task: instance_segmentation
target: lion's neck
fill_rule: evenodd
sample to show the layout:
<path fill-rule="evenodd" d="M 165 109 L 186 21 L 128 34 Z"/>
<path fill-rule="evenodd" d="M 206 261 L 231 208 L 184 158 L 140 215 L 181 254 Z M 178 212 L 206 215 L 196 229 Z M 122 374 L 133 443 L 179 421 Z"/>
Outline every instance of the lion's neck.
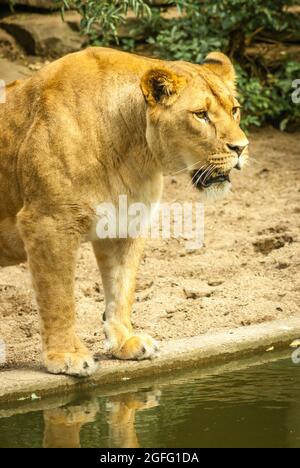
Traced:
<path fill-rule="evenodd" d="M 151 153 L 146 140 L 146 105 L 140 92 L 137 92 L 137 83 L 132 83 L 123 86 L 117 93 L 117 99 L 107 107 L 108 110 L 102 118 L 100 134 L 101 161 L 110 171 L 113 170 L 115 181 L 119 180 L 119 189 L 124 193 L 132 193 L 134 189 L 139 189 L 145 182 L 157 177 L 161 170 L 155 156 Z"/>

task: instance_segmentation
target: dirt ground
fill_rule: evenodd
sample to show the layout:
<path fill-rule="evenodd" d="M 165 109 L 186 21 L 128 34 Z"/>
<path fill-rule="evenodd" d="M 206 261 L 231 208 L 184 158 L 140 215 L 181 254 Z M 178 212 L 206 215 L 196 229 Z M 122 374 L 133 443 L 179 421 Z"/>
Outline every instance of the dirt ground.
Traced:
<path fill-rule="evenodd" d="M 283 134 L 273 129 L 263 129 L 250 135 L 252 156 L 249 166 L 241 172 L 235 171 L 232 177 L 233 183 L 232 193 L 225 199 L 206 206 L 205 211 L 205 246 L 200 250 L 188 252 L 183 239 L 157 240 L 149 241 L 139 273 L 136 300 L 133 312 L 133 322 L 137 330 L 150 333 L 158 340 L 166 340 L 197 335 L 244 326 L 300 315 L 300 246 L 299 242 L 300 212 L 300 173 L 299 134 Z M 40 366 L 40 343 L 38 314 L 30 284 L 30 276 L 26 265 L 0 269 L 0 337 L 7 345 L 7 363 L 1 367 L 10 368 Z M 96 353 L 103 349 L 102 315 L 104 310 L 103 290 L 93 254 L 89 245 L 82 245 L 77 272 L 77 331 L 91 350 Z M 177 200 L 198 201 L 198 191 L 190 187 L 190 180 L 186 174 L 166 178 L 164 200 Z"/>

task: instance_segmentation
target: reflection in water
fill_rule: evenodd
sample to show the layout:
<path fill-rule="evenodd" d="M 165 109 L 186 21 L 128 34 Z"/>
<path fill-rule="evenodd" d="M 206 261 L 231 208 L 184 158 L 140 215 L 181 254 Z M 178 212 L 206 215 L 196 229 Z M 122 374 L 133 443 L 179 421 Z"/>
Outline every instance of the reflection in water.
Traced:
<path fill-rule="evenodd" d="M 293 364 L 290 359 L 283 359 L 258 365 L 254 362 L 234 363 L 173 376 L 155 377 L 143 383 L 127 382 L 119 387 L 106 387 L 105 392 L 98 388 L 88 394 L 82 394 L 76 397 L 68 396 L 23 404 L 13 408 L 0 409 L 0 447 L 94 447 L 98 448 L 173 447 L 300 447 L 300 367 Z"/>
<path fill-rule="evenodd" d="M 157 390 L 143 393 L 130 393 L 111 398 L 107 403 L 107 409 L 109 412 L 108 418 L 109 432 L 109 448 L 138 448 L 140 445 L 136 434 L 135 423 L 136 412 L 148 409 L 153 408 L 159 404 L 159 399 L 161 392 Z"/>
<path fill-rule="evenodd" d="M 89 401 L 81 401 L 76 404 L 44 411 L 44 420 L 45 426 L 43 444 L 43 448 L 80 448 L 80 431 L 83 425 L 90 423 L 95 422 L 96 416 L 100 411 L 100 408 L 98 400 L 94 398 Z M 108 398 L 106 403 L 107 415 L 107 421 L 109 428 L 109 447 L 132 448 L 138 448 L 139 444 L 135 428 L 135 418 L 136 412 L 155 407 L 158 405 L 160 391 L 150 391 L 143 393 L 128 393 Z"/>
<path fill-rule="evenodd" d="M 65 407 L 52 409 L 44 411 L 44 422 L 45 426 L 44 431 L 43 448 L 80 448 L 80 433 L 81 427 L 85 424 L 93 422 L 99 409 L 99 405 L 96 399 L 92 399 L 91 401 L 84 401 L 79 404 L 81 405 L 72 405 Z"/>

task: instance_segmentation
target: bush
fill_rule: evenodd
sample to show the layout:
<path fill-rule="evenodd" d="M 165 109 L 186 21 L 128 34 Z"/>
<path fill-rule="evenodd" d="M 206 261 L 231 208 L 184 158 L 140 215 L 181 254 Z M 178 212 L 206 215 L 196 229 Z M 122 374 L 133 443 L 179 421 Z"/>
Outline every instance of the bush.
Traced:
<path fill-rule="evenodd" d="M 158 9 L 143 0 L 115 0 L 111 1 L 75 0 L 61 0 L 63 8 L 75 7 L 82 16 L 82 30 L 90 35 L 92 42 L 107 45 L 118 41 L 118 26 L 123 22 L 128 9 L 132 9 L 140 19 L 138 29 L 132 33 L 132 39 L 119 40 L 119 47 L 134 51 L 139 43 L 134 38 L 142 35 L 150 46 L 153 54 L 165 59 L 184 60 L 200 63 L 209 51 L 219 49 L 228 54 L 237 64 L 239 89 L 244 110 L 243 126 L 247 127 L 254 125 L 259 126 L 270 122 L 283 130 L 300 124 L 300 104 L 293 103 L 291 98 L 293 81 L 300 78 L 300 62 L 278 56 L 274 61 L 266 60 L 263 54 L 248 54 L 249 49 L 259 43 L 271 43 L 300 44 L 300 27 L 299 15 L 291 13 L 288 7 L 300 2 L 293 0 L 197 0 L 178 0 L 170 3 L 176 4 L 182 15 L 178 18 L 166 20 L 160 16 Z"/>

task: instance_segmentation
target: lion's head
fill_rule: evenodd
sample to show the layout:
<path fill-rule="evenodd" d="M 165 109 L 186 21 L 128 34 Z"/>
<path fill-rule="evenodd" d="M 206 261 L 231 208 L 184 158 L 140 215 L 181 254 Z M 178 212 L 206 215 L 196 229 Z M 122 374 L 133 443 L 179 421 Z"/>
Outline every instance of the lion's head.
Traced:
<path fill-rule="evenodd" d="M 235 74 L 233 66 L 228 57 L 221 53 L 217 52 L 209 54 L 202 65 L 194 65 L 183 62 L 171 62 L 166 67 L 160 68 L 156 67 L 148 71 L 142 78 L 141 87 L 147 103 L 147 143 L 154 154 L 159 154 L 165 171 L 169 173 L 186 168 L 190 170 L 193 183 L 197 188 L 207 194 L 222 195 L 230 188 L 230 171 L 234 168 L 241 169 L 248 156 L 248 141 L 240 126 L 240 105 L 236 97 Z"/>

